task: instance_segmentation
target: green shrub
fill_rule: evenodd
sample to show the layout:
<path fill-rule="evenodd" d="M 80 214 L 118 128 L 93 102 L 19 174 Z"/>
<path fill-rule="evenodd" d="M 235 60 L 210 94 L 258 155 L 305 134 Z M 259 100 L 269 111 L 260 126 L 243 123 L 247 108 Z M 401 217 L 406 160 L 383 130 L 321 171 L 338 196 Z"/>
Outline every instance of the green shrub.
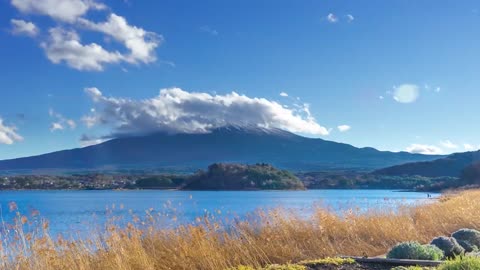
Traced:
<path fill-rule="evenodd" d="M 440 270 L 480 270 L 480 258 L 476 257 L 467 256 L 463 257 L 458 257 L 452 260 L 447 261 L 439 266 L 437 269 Z"/>
<path fill-rule="evenodd" d="M 480 244 L 480 232 L 476 230 L 472 229 L 460 229 L 452 234 L 452 237 L 456 239 L 459 244 L 464 248 L 466 252 L 474 252 L 479 250 Z"/>
<path fill-rule="evenodd" d="M 464 248 L 457 242 L 455 238 L 451 237 L 445 237 L 441 236 L 443 237 L 438 237 L 433 239 L 430 244 L 435 246 L 442 250 L 444 253 L 445 257 L 450 258 L 452 258 L 462 254 L 465 252 Z"/>
<path fill-rule="evenodd" d="M 479 247 L 476 245 L 475 245 L 468 241 L 458 241 L 458 242 L 464 249 L 466 253 L 478 252 L 479 251 Z"/>
<path fill-rule="evenodd" d="M 406 259 L 429 260 L 439 260 L 443 258 L 444 254 L 442 250 L 435 246 L 431 245 L 422 245 L 417 242 L 404 242 L 397 245 L 390 250 L 387 255 L 387 258 L 398 259 Z"/>

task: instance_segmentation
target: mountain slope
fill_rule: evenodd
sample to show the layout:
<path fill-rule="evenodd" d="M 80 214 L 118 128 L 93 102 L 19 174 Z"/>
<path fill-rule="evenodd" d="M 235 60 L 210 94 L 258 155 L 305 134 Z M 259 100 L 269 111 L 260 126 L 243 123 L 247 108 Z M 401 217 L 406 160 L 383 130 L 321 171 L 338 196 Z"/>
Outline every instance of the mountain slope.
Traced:
<path fill-rule="evenodd" d="M 459 177 L 464 168 L 480 160 L 480 150 L 475 152 L 458 153 L 447 156 L 447 157 L 431 161 L 423 162 L 406 163 L 406 164 L 399 165 L 386 168 L 375 171 L 376 174 L 389 175 L 416 175 L 432 177 L 447 176 Z"/>
<path fill-rule="evenodd" d="M 374 169 L 409 162 L 431 160 L 439 157 L 399 152 L 401 153 L 384 152 L 371 148 L 357 148 L 350 145 L 317 139 L 303 137 L 278 129 L 269 129 L 246 127 L 224 127 L 205 134 L 179 134 L 171 135 L 158 133 L 145 136 L 119 138 L 108 141 L 101 144 L 83 148 L 62 151 L 36 156 L 0 161 L 0 170 L 68 169 L 102 168 L 101 167 L 117 168 L 129 166 L 140 168 L 168 166 L 175 166 L 195 168 L 203 168 L 214 162 L 230 162 L 249 163 L 266 162 L 282 168 L 297 170 L 314 170 L 338 168 Z"/>

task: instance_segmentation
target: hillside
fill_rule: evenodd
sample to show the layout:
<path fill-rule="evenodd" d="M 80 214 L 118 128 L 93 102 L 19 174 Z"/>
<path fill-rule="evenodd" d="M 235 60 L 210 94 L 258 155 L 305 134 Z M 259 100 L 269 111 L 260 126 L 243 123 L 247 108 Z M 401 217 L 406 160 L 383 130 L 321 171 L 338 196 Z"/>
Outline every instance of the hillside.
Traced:
<path fill-rule="evenodd" d="M 188 190 L 301 190 L 305 188 L 301 181 L 295 176 L 289 172 L 284 170 L 279 170 L 268 164 L 245 165 L 237 164 L 211 164 L 206 172 L 199 172 L 189 178 L 188 183 L 182 188 Z"/>
<path fill-rule="evenodd" d="M 463 169 L 461 175 L 460 179 L 462 184 L 465 185 L 476 185 L 476 186 L 480 185 L 480 162 L 476 162 L 472 164 Z"/>
<path fill-rule="evenodd" d="M 348 168 L 370 170 L 410 162 L 433 160 L 439 157 L 401 152 L 397 153 L 381 151 L 371 148 L 359 148 L 346 144 L 323 140 L 323 139 L 302 137 L 283 130 L 248 127 L 235 127 L 231 126 L 214 130 L 210 133 L 198 134 L 169 134 L 159 133 L 142 136 L 118 138 L 96 145 L 82 148 L 60 151 L 37 156 L 0 161 L 0 172 L 5 173 L 21 170 L 27 173 L 48 169 L 68 170 L 91 169 L 116 169 L 133 168 L 138 169 L 168 167 L 180 167 L 192 170 L 206 167 L 210 164 L 218 162 L 241 163 L 253 163 L 266 162 L 283 169 L 311 171 L 327 169 L 341 169 Z"/>
<path fill-rule="evenodd" d="M 463 170 L 468 166 L 480 160 L 480 150 L 475 152 L 469 152 L 452 154 L 444 158 L 437 159 L 432 161 L 408 163 L 382 169 L 375 171 L 375 174 L 388 175 L 395 175 L 399 176 L 404 175 L 415 175 L 431 177 L 449 176 L 456 177 L 460 177 Z"/>

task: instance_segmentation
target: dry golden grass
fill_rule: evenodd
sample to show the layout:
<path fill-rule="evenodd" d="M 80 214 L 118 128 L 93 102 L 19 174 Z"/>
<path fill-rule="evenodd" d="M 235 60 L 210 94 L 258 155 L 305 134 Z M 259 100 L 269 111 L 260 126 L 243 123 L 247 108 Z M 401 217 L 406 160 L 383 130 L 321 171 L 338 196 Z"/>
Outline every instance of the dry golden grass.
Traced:
<path fill-rule="evenodd" d="M 100 269 L 104 270 L 157 269 L 225 269 L 241 265 L 256 267 L 343 255 L 372 256 L 382 254 L 398 242 L 412 240 L 428 243 L 434 236 L 445 235 L 464 227 L 480 229 L 480 190 L 473 190 L 451 195 L 445 195 L 436 203 L 407 207 L 403 207 L 397 213 L 376 211 L 365 213 L 348 212 L 341 217 L 319 207 L 309 219 L 295 213 L 279 209 L 268 213 L 257 213 L 247 221 L 226 225 L 212 217 L 203 219 L 201 225 L 180 227 L 173 229 L 159 229 L 154 216 L 147 212 L 147 217 L 142 221 L 136 220 L 123 229 L 111 225 L 102 233 L 87 240 L 68 241 L 61 238 L 55 239 L 48 235 L 48 226 L 44 221 L 39 229 L 28 233 L 21 228 L 29 227 L 31 217 L 22 217 L 18 212 L 16 222 L 10 234 L 3 235 L 0 250 L 0 269 Z"/>

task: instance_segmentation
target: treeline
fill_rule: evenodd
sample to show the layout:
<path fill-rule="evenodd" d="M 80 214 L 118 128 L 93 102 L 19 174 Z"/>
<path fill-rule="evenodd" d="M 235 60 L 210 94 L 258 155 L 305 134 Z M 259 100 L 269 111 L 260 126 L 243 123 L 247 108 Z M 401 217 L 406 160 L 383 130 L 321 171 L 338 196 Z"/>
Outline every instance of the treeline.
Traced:
<path fill-rule="evenodd" d="M 458 177 L 435 177 L 413 176 L 397 176 L 381 175 L 361 172 L 349 171 L 336 171 L 332 172 L 314 172 L 298 173 L 297 175 L 299 178 L 308 189 L 393 189 L 427 191 L 434 191 L 457 187 L 460 183 Z"/>
<path fill-rule="evenodd" d="M 0 189 L 6 190 L 11 189 L 88 189 L 113 189 L 126 188 L 135 186 L 136 181 L 147 176 L 143 175 L 104 174 L 75 174 L 73 175 L 26 175 L 4 176 L 0 177 Z"/>
<path fill-rule="evenodd" d="M 270 165 L 266 164 L 245 165 L 241 164 L 212 164 L 206 171 L 200 170 L 193 174 L 158 174 L 154 175 L 130 174 L 86 174 L 64 175 L 37 175 L 5 176 L 0 179 L 0 189 L 179 189 L 202 190 L 260 190 L 264 189 L 281 190 L 296 190 L 305 188 L 301 181 L 293 174 L 284 170 L 279 170 Z"/>
<path fill-rule="evenodd" d="M 294 174 L 288 171 L 278 169 L 268 164 L 245 165 L 241 164 L 213 164 L 205 170 L 200 170 L 195 173 L 185 174 L 168 174 L 164 173 L 154 174 L 111 174 L 93 173 L 66 175 L 29 175 L 0 177 L 0 189 L 178 189 L 201 190 L 284 190 L 313 189 L 396 189 L 426 191 L 437 191 L 446 189 L 467 187 L 480 185 L 480 162 L 467 166 L 459 177 L 429 177 L 414 175 L 382 175 L 375 173 L 348 171 L 304 172 Z"/>
<path fill-rule="evenodd" d="M 216 163 L 209 166 L 206 171 L 200 170 L 193 174 L 189 175 L 158 175 L 140 179 L 136 181 L 135 187 L 147 189 L 175 188 L 193 190 L 294 190 L 305 189 L 303 183 L 293 174 L 285 170 L 279 170 L 268 164 L 257 164 L 253 165 L 235 164 Z"/>

